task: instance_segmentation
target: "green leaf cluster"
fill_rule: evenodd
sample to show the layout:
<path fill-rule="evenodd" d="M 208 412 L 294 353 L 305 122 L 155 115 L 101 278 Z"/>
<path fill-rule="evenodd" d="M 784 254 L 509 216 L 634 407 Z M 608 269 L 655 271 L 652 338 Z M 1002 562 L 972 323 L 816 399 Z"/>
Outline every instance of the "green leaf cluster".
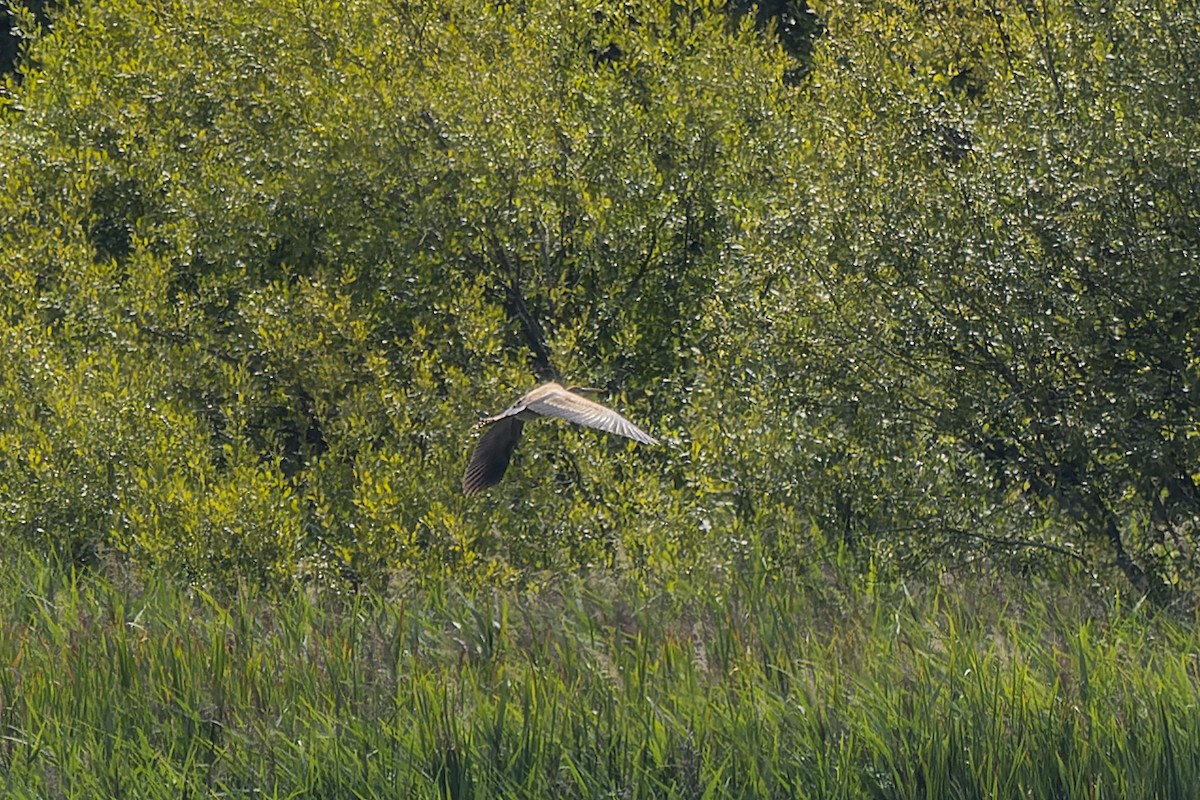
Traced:
<path fill-rule="evenodd" d="M 746 559 L 787 566 L 832 547 L 872 564 L 1076 562 L 1097 571 L 1114 564 L 1135 587 L 1162 597 L 1196 577 L 1195 524 L 1199 516 L 1197 192 L 1200 25 L 1187 2 L 862 1 L 812 6 L 813 45 L 800 65 L 744 9 L 713 2 L 511 3 L 259 0 L 241 4 L 88 0 L 70 5 L 30 47 L 26 74 L 0 100 L 0 339 L 0 539 L 84 560 L 120 557 L 203 581 L 381 583 L 453 574 L 471 582 L 537 581 L 561 568 L 627 567 L 668 577 L 697 570 L 731 577 Z M 458 490 L 474 422 L 548 377 L 609 387 L 611 401 L 666 443 L 652 450 L 554 425 L 530 426 L 505 483 L 478 499 Z"/>
<path fill-rule="evenodd" d="M 746 23 L 732 24 L 716 7 L 619 4 L 600 10 L 550 2 L 519 5 L 346 3 L 161 4 L 118 1 L 74 4 L 31 49 L 35 69 L 6 98 L 0 156 L 7 184 L 3 202 L 4 405 L 12 410 L 0 427 L 0 493 L 7 539 L 45 542 L 67 557 L 93 559 L 115 552 L 206 580 L 233 574 L 261 579 L 380 580 L 397 571 L 447 571 L 506 579 L 520 570 L 623 560 L 686 563 L 697 553 L 692 530 L 714 528 L 704 507 L 674 491 L 669 480 L 638 481 L 634 475 L 667 467 L 669 456 L 622 456 L 624 444 L 532 429 L 510 482 L 481 503 L 467 503 L 457 487 L 476 416 L 501 407 L 539 376 L 562 374 L 611 385 L 631 416 L 653 419 L 684 399 L 721 267 L 767 189 L 745 176 L 781 160 L 784 144 L 775 133 L 786 59 Z M 682 421 L 666 418 L 659 429 L 669 437 Z"/>
<path fill-rule="evenodd" d="M 827 13 L 830 36 L 819 51 L 809 95 L 808 160 L 825 166 L 814 182 L 813 201 L 797 214 L 806 259 L 823 297 L 826 323 L 837 329 L 852 353 L 842 391 L 863 396 L 877 439 L 902 437 L 872 452 L 906 462 L 941 458 L 965 490 L 959 512 L 936 490 L 944 531 L 953 540 L 990 518 L 1059 552 L 1101 552 L 1139 589 L 1161 597 L 1196 578 L 1195 527 L 1200 500 L 1196 391 L 1200 384 L 1200 277 L 1196 265 L 1200 211 L 1195 180 L 1200 154 L 1195 65 L 1200 49 L 1196 9 L 1187 3 L 1056 4 L 953 3 L 932 9 L 923 3 L 843 4 Z"/>

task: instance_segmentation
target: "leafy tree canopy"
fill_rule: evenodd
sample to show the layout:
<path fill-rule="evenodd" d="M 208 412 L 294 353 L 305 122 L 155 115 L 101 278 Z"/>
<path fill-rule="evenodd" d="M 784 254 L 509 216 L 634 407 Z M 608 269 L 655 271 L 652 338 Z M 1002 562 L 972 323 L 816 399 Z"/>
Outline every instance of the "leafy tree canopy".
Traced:
<path fill-rule="evenodd" d="M 1136 588 L 1165 596 L 1195 577 L 1198 459 L 1197 88 L 1200 25 L 1188 3 L 855 2 L 797 7 L 813 48 L 779 47 L 772 35 L 799 35 L 714 3 L 507 3 L 253 0 L 244 4 L 84 0 L 65 9 L 31 46 L 24 81 L 5 90 L 0 133 L 0 334 L 7 357 L 0 366 L 0 537 L 88 560 L 114 553 L 202 580 L 361 582 L 450 572 L 475 581 L 537 580 L 544 570 L 604 565 L 660 571 L 735 571 L 740 558 L 808 559 L 829 543 L 891 564 L 1076 562 L 1096 571 L 1115 564 Z M 508 480 L 481 498 L 463 499 L 458 484 L 476 417 L 499 410 L 536 381 L 553 377 L 609 387 L 611 400 L 667 443 L 654 451 L 552 425 L 530 426 Z"/>

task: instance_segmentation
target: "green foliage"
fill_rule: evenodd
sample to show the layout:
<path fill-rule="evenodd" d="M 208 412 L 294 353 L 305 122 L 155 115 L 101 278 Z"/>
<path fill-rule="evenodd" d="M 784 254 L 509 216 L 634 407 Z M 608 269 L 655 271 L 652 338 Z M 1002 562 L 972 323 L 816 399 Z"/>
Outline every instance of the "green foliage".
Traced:
<path fill-rule="evenodd" d="M 7 357 L 0 370 L 0 539 L 88 562 L 114 555 L 202 582 L 355 585 L 438 579 L 536 585 L 558 569 L 630 568 L 671 581 L 692 572 L 728 579 L 751 560 L 792 568 L 828 547 L 888 570 L 937 559 L 1033 568 L 1070 561 L 1100 576 L 1113 563 L 1137 589 L 1164 600 L 1196 578 L 1197 444 L 1196 125 L 1196 12 L 1184 3 L 858 2 L 794 7 L 805 14 L 801 72 L 741 4 L 621 2 L 584 8 L 551 0 L 515 4 L 255 1 L 247 4 L 87 0 L 66 7 L 30 47 L 30 69 L 0 105 L 0 332 Z M 457 491 L 475 417 L 501 409 L 538 379 L 560 377 L 611 388 L 611 400 L 667 443 L 655 450 L 551 425 L 531 426 L 505 483 L 478 499 Z M 795 53 L 780 3 L 760 8 Z"/>
<path fill-rule="evenodd" d="M 837 4 L 688 2 L 520 3 L 80 0 L 37 34 L 27 13 L 25 74 L 0 93 L 0 617 L 0 774 L 6 797 L 235 796 L 1076 797 L 1181 795 L 1197 775 L 1195 630 L 1135 605 L 1088 606 L 1075 589 L 1114 577 L 1158 603 L 1186 594 L 1200 575 L 1198 194 L 1200 22 L 1191 3 L 856 0 Z M 549 423 L 530 425 L 504 483 L 475 498 L 459 491 L 474 422 L 549 377 L 608 387 L 610 401 L 664 441 L 657 449 Z"/>
<path fill-rule="evenodd" d="M 796 233 L 778 261 L 807 264 L 807 281 L 799 287 L 819 328 L 805 320 L 791 335 L 830 358 L 819 367 L 833 392 L 852 400 L 842 407 L 852 474 L 873 479 L 868 492 L 853 491 L 846 506 L 872 532 L 919 517 L 933 521 L 919 535 L 940 532 L 948 544 L 997 531 L 1018 533 L 1027 543 L 1112 559 L 1136 588 L 1162 597 L 1196 578 L 1195 528 L 1200 508 L 1195 392 L 1200 375 L 1194 344 L 1200 335 L 1200 285 L 1195 268 L 1197 204 L 1194 180 L 1200 157 L 1194 64 L 1200 50 L 1196 13 L 1188 4 L 1052 4 L 863 2 L 830 7 L 804 103 L 806 139 L 800 151 L 812 194 L 790 221 Z"/>
<path fill-rule="evenodd" d="M 1024 579 L 992 584 L 942 578 L 941 586 L 846 583 L 838 569 L 804 571 L 784 581 L 759 568 L 718 597 L 696 584 L 668 594 L 609 577 L 567 581 L 547 591 L 421 592 L 348 601 L 296 592 L 283 599 L 246 590 L 231 602 L 165 582 L 146 588 L 69 575 L 33 561 L 0 565 L 0 663 L 1 780 L 6 798 L 227 796 L 232 797 L 771 797 L 826 798 L 1182 796 L 1199 781 L 1200 714 L 1196 698 L 1197 629 L 1043 582 L 1027 600 Z"/>
<path fill-rule="evenodd" d="M 0 9 L 0 76 L 19 72 L 23 40 L 31 34 L 37 27 L 48 23 L 50 13 L 59 4 L 45 0 L 26 0 L 18 5 L 13 2 L 6 2 Z"/>
<path fill-rule="evenodd" d="M 627 559 L 688 564 L 701 552 L 692 532 L 711 512 L 671 496 L 666 483 L 634 483 L 640 455 L 609 462 L 619 443 L 534 430 L 510 481 L 483 503 L 467 504 L 457 492 L 471 422 L 526 389 L 532 376 L 564 373 L 625 390 L 623 406 L 637 418 L 679 407 L 719 266 L 769 184 L 744 181 L 783 155 L 775 120 L 786 59 L 762 46 L 756 33 L 701 4 L 687 13 L 652 3 L 594 12 L 565 4 L 394 6 L 367 2 L 308 7 L 282 2 L 169 6 L 118 1 L 73 5 L 35 46 L 37 64 L 5 110 L 4 320 L 12 354 L 3 391 L 18 413 L 5 419 L 0 472 L 9 538 L 47 537 L 62 552 L 86 557 L 110 547 L 196 578 L 313 576 L 325 581 L 382 580 L 395 568 L 490 575 Z M 617 42 L 621 58 L 596 59 L 594 49 Z"/>

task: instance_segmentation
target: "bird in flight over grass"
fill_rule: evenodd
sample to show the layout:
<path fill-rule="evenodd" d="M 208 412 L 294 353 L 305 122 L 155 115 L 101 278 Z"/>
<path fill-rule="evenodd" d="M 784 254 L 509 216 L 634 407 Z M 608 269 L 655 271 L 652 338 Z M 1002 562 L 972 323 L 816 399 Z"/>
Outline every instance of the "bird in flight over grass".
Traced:
<path fill-rule="evenodd" d="M 576 386 L 566 387 L 552 381 L 533 389 L 502 413 L 479 421 L 476 428 L 487 428 L 475 445 L 463 478 L 463 492 L 469 496 L 500 482 L 509 464 L 513 452 L 520 438 L 525 421 L 543 417 L 556 417 L 570 422 L 623 436 L 644 444 L 658 444 L 656 440 L 620 414 L 583 396 L 602 390 Z"/>

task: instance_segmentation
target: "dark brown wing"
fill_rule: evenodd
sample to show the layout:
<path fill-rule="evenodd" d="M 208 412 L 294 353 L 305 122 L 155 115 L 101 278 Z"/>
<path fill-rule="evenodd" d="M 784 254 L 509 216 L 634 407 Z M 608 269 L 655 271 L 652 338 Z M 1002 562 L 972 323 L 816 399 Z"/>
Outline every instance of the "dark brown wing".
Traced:
<path fill-rule="evenodd" d="M 524 424 L 521 419 L 512 416 L 499 419 L 492 423 L 479 439 L 474 448 L 463 478 L 463 490 L 466 495 L 472 495 L 481 490 L 499 483 L 505 473 L 516 445 L 520 438 Z"/>

